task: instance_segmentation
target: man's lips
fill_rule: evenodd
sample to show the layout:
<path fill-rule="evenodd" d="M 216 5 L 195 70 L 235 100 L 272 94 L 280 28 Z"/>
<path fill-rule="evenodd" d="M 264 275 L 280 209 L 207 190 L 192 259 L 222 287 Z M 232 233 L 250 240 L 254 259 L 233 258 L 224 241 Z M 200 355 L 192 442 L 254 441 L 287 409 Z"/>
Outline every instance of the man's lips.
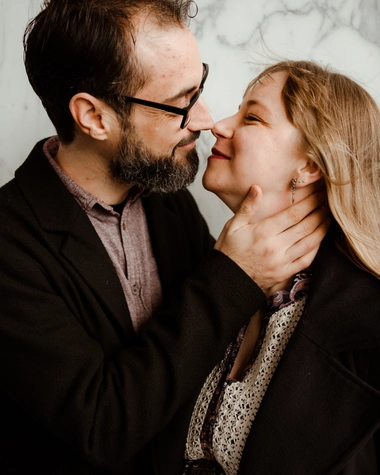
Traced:
<path fill-rule="evenodd" d="M 230 157 L 227 156 L 214 147 L 213 149 L 212 147 L 212 155 L 208 158 L 215 159 L 219 159 L 230 160 Z"/>

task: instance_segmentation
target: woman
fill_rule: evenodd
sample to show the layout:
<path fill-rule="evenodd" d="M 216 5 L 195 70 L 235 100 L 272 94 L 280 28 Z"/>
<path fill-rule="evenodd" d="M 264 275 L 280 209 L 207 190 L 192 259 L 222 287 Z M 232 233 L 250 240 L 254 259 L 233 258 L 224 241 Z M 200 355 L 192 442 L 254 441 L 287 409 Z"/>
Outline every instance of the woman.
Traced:
<path fill-rule="evenodd" d="M 380 112 L 374 101 L 361 87 L 345 76 L 331 72 L 310 62 L 285 61 L 268 68 L 249 84 L 238 113 L 215 124 L 213 133 L 217 139 L 203 179 L 204 187 L 216 194 L 235 212 L 251 185 L 258 185 L 262 191 L 262 201 L 257 220 L 273 215 L 314 191 L 316 187 L 325 186 L 333 223 L 311 267 L 271 291 L 266 308 L 256 314 L 229 347 L 223 360 L 213 371 L 200 391 L 199 396 L 178 414 L 157 443 L 156 451 L 158 472 L 167 474 L 319 475 L 323 474 L 374 475 L 380 473 L 380 215 Z"/>

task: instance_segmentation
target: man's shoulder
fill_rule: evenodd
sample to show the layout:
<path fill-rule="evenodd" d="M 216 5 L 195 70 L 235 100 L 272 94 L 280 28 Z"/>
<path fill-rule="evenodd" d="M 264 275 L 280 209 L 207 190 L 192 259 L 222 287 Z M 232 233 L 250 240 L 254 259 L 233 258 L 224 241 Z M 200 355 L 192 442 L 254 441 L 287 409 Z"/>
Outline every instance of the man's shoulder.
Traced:
<path fill-rule="evenodd" d="M 43 161 L 44 154 L 43 153 L 43 145 L 47 139 L 43 139 L 35 144 L 33 148 L 30 153 L 21 165 L 17 168 L 15 172 L 15 176 L 9 181 L 0 187 L 0 201 L 8 203 L 10 202 L 12 197 L 15 197 L 19 195 L 20 191 L 18 180 L 18 176 L 24 177 L 28 181 L 33 180 L 34 176 L 30 173 L 35 169 L 37 169 L 37 163 Z"/>
<path fill-rule="evenodd" d="M 360 268 L 338 249 L 330 233 L 325 239 L 313 264 L 313 280 L 307 300 L 305 317 L 298 328 L 321 347 L 332 353 L 361 348 L 380 348 L 380 321 L 379 317 L 380 295 L 380 280 L 368 272 Z"/>
<path fill-rule="evenodd" d="M 22 171 L 29 166 L 31 166 L 31 162 L 35 163 L 37 161 L 42 161 L 43 157 L 45 156 L 43 150 L 44 143 L 48 140 L 48 137 L 37 142 L 32 149 L 29 154 L 21 164 L 15 171 L 15 175 L 19 173 L 20 169 Z M 14 180 L 14 178 L 7 183 L 1 187 L 0 186 L 0 190 L 1 190 Z"/>
<path fill-rule="evenodd" d="M 10 227 L 12 221 L 16 227 L 22 226 L 25 220 L 31 219 L 36 220 L 42 226 L 46 225 L 48 229 L 52 223 L 57 223 L 62 216 L 71 217 L 77 213 L 79 208 L 76 202 L 61 181 L 50 164 L 44 153 L 43 148 L 46 139 L 37 143 L 22 165 L 16 170 L 14 178 L 9 182 L 0 188 L 0 206 L 1 220 L 6 220 Z"/>

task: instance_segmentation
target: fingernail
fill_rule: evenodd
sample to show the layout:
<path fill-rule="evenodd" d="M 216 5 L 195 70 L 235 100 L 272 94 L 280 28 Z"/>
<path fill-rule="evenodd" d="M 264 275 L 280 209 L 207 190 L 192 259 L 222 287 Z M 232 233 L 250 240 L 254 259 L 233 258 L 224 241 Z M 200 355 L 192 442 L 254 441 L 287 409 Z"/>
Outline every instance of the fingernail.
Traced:
<path fill-rule="evenodd" d="M 251 187 L 250 192 L 251 195 L 254 199 L 257 195 L 257 191 L 254 187 L 253 190 Z"/>

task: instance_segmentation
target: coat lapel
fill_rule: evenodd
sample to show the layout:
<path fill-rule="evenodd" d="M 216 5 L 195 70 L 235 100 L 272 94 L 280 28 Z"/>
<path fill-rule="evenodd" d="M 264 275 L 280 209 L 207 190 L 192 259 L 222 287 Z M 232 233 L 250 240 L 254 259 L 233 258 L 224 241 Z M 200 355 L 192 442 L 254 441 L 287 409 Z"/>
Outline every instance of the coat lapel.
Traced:
<path fill-rule="evenodd" d="M 42 152 L 43 140 L 34 149 L 26 161 L 16 172 L 16 180 L 35 215 L 45 233 L 46 245 L 52 247 L 54 252 L 58 253 L 82 276 L 83 280 L 90 288 L 98 300 L 105 313 L 120 335 L 129 335 L 134 334 L 129 312 L 120 283 L 115 270 L 106 250 L 87 216 L 63 184 L 50 165 Z"/>
<path fill-rule="evenodd" d="M 351 367 L 344 358 L 359 350 L 371 350 L 380 346 L 380 280 L 362 271 L 337 251 L 330 236 L 322 244 L 312 270 L 313 278 L 304 313 L 293 334 L 274 374 L 252 427 L 242 459 L 240 474 L 272 475 L 286 473 L 294 475 L 305 475 L 336 474 L 368 441 L 380 426 L 380 391 L 371 386 L 356 374 L 355 365 Z"/>
<path fill-rule="evenodd" d="M 124 335 L 134 335 L 134 332 L 129 311 L 121 285 L 115 270 L 106 250 L 105 249 L 91 223 L 85 214 L 80 212 L 69 231 L 66 241 L 62 247 L 61 252 L 82 277 L 99 301 L 106 315 L 113 325 L 117 334 L 121 337 Z"/>
<path fill-rule="evenodd" d="M 189 241 L 176 210 L 171 205 L 174 199 L 172 195 L 162 196 L 154 193 L 143 199 L 153 251 L 157 264 L 163 292 L 164 302 L 167 303 L 175 296 L 183 280 L 191 271 L 194 265 L 191 259 L 191 251 L 189 248 Z"/>
<path fill-rule="evenodd" d="M 380 425 L 380 393 L 367 385 L 348 370 L 333 357 L 301 334 L 296 332 L 292 337 L 269 386 L 251 430 L 242 458 L 239 475 L 274 475 L 286 473 L 294 475 L 305 475 L 336 474 L 357 451 L 362 448 Z"/>

